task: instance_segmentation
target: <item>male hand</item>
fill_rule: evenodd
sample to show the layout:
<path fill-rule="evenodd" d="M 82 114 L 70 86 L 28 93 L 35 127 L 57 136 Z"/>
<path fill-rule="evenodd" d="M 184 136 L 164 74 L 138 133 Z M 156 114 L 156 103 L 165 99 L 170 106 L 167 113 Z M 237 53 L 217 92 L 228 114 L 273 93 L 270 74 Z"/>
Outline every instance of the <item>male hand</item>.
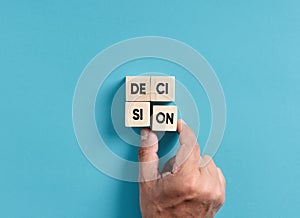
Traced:
<path fill-rule="evenodd" d="M 216 167 L 212 159 L 208 156 L 200 157 L 200 149 L 193 131 L 180 119 L 177 125 L 179 135 L 180 147 L 175 157 L 169 160 L 161 174 L 158 169 L 159 160 L 157 155 L 158 147 L 158 139 L 155 133 L 150 130 L 145 128 L 141 130 L 141 145 L 139 151 L 140 171 L 139 175 L 140 195 L 140 204 L 142 216 L 146 218 L 159 217 L 213 217 L 223 204 L 225 200 L 225 179 L 220 169 Z"/>

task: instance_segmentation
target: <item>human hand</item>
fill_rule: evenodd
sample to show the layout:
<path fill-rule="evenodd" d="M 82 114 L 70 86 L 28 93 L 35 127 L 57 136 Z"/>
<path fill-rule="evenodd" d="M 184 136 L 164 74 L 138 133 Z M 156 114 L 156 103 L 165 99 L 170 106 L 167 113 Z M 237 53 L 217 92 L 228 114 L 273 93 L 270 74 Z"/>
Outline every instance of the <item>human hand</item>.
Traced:
<path fill-rule="evenodd" d="M 213 217 L 223 204 L 225 200 L 225 180 L 221 170 L 217 168 L 212 159 L 208 156 L 200 156 L 200 149 L 193 131 L 180 119 L 177 124 L 177 129 L 179 136 L 180 146 L 176 155 L 166 164 L 162 173 L 159 172 L 158 167 L 159 161 L 157 153 L 158 149 L 158 139 L 155 133 L 149 129 L 145 128 L 141 130 L 141 145 L 139 151 L 140 170 L 139 175 L 140 197 L 140 204 L 142 216 L 146 218 L 155 217 Z"/>

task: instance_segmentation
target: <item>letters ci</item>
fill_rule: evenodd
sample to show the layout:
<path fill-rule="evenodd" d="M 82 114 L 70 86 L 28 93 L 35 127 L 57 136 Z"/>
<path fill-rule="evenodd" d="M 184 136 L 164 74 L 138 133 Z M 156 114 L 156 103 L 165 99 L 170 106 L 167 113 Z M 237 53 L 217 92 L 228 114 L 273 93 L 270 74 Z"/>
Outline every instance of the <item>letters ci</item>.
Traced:
<path fill-rule="evenodd" d="M 168 94 L 168 83 L 158 83 L 156 87 L 156 90 L 158 94 Z M 165 90 L 160 89 L 160 87 L 162 87 L 165 86 Z"/>

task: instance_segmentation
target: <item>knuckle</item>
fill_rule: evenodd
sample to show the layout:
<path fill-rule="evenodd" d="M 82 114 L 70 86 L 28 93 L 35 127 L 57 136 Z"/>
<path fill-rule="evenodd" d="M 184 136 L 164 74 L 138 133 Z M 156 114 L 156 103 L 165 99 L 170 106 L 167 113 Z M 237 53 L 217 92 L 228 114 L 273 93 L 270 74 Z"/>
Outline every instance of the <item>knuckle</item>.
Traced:
<path fill-rule="evenodd" d="M 201 162 L 201 167 L 211 167 L 212 163 L 213 162 L 211 157 L 207 155 L 203 155 L 202 157 L 201 155 L 201 160 L 200 164 Z"/>
<path fill-rule="evenodd" d="M 214 193 L 212 187 L 208 185 L 207 185 L 203 187 L 202 191 L 201 195 L 202 194 L 205 199 L 209 200 L 213 200 L 214 198 Z"/>
<path fill-rule="evenodd" d="M 194 177 L 191 177 L 191 178 L 187 180 L 184 184 L 184 187 L 183 188 L 185 193 L 189 194 L 187 195 L 192 195 L 197 193 L 199 189 L 197 181 Z"/>
<path fill-rule="evenodd" d="M 194 148 L 196 153 L 200 153 L 200 148 L 198 144 L 195 144 L 195 148 Z"/>
<path fill-rule="evenodd" d="M 219 191 L 216 191 L 214 195 L 214 199 L 213 200 L 219 204 L 223 205 L 222 204 L 224 203 L 225 199 L 225 197 L 222 191 L 221 190 L 217 190 Z"/>
<path fill-rule="evenodd" d="M 216 187 L 211 185 L 207 183 L 208 184 L 204 184 L 202 189 L 201 191 L 201 195 L 206 199 L 209 201 L 214 202 L 220 204 L 222 204 L 224 201 L 224 194 L 221 188 L 222 187 Z"/>

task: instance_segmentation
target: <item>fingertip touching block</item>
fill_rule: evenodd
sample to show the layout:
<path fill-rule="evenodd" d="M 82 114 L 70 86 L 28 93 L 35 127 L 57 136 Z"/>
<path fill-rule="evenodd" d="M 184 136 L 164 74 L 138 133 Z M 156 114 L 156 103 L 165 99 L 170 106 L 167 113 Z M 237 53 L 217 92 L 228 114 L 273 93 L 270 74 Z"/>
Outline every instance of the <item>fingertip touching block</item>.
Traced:
<path fill-rule="evenodd" d="M 152 123 L 152 127 L 151 129 L 155 131 L 176 131 L 177 129 L 177 106 L 153 106 Z"/>
<path fill-rule="evenodd" d="M 151 101 L 160 102 L 171 102 L 175 101 L 175 77 L 173 76 L 151 76 Z"/>
<path fill-rule="evenodd" d="M 150 102 L 126 102 L 125 105 L 125 126 L 128 127 L 146 127 L 150 126 Z"/>
<path fill-rule="evenodd" d="M 150 76 L 126 76 L 126 101 L 150 101 L 150 95 L 151 85 Z"/>

